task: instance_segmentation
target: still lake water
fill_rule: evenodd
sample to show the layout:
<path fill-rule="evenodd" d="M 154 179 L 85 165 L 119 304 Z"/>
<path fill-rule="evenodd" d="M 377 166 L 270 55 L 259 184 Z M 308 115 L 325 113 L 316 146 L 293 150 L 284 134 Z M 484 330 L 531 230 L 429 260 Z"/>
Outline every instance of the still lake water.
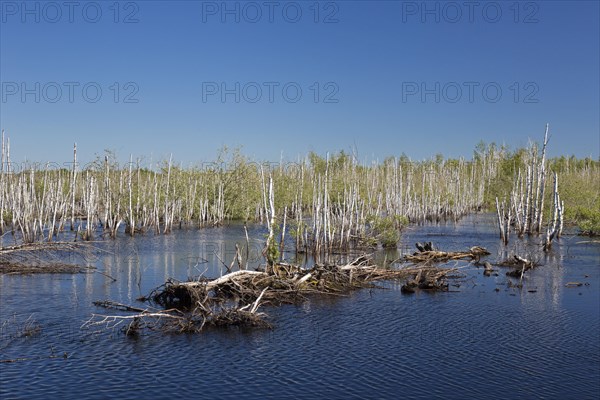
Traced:
<path fill-rule="evenodd" d="M 498 276 L 484 277 L 482 270 L 463 261 L 457 264 L 465 275 L 448 293 L 401 294 L 399 285 L 387 284 L 385 289 L 360 290 L 344 298 L 314 298 L 300 305 L 261 309 L 269 314 L 274 330 L 212 330 L 196 335 L 163 335 L 155 333 L 135 339 L 118 332 L 96 332 L 79 328 L 93 313 L 112 314 L 116 312 L 95 307 L 91 302 L 106 299 L 131 304 L 170 277 L 182 280 L 206 271 L 206 276 L 219 276 L 221 264 L 215 253 L 230 264 L 237 243 L 245 244 L 243 229 L 238 225 L 212 229 L 175 231 L 172 235 L 125 237 L 102 244 L 107 252 L 92 251 L 86 260 L 101 271 L 116 278 L 115 282 L 98 273 L 72 275 L 0 276 L 0 359 L 26 359 L 11 363 L 0 363 L 0 399 L 82 398 L 86 399 L 193 398 L 252 398 L 301 399 L 328 398 L 517 398 L 596 399 L 600 394 L 600 244 L 585 237 L 564 236 L 547 256 L 539 253 L 538 238 L 520 241 L 513 238 L 507 250 L 500 245 L 492 215 L 476 215 L 449 224 L 412 227 L 404 232 L 399 251 L 410 251 L 415 241 L 431 241 L 442 250 L 464 250 L 476 244 L 488 248 L 492 264 L 510 254 L 535 255 L 543 265 L 527 274 L 523 289 L 507 287 L 506 269 L 500 269 Z M 16 332 L 30 316 L 41 326 L 41 333 L 32 337 L 15 337 Z M 258 262 L 263 228 L 250 228 L 252 257 Z M 571 281 L 586 283 L 579 287 L 565 287 Z M 389 260 L 399 254 L 378 255 Z M 48 358 L 66 353 L 68 358 Z"/>

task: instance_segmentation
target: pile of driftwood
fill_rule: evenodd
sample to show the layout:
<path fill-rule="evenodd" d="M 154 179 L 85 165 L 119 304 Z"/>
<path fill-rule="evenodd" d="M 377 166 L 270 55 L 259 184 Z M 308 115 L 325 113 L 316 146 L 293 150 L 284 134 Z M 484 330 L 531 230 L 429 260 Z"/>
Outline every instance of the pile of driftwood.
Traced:
<path fill-rule="evenodd" d="M 170 281 L 150 294 L 150 300 L 165 307 L 175 307 L 179 308 L 192 306 L 199 301 L 231 299 L 244 303 L 252 302 L 262 293 L 264 303 L 275 305 L 286 303 L 295 303 L 306 298 L 309 294 L 344 294 L 354 289 L 371 286 L 374 281 L 404 279 L 419 272 L 415 268 L 397 269 L 383 269 L 373 265 L 369 258 L 363 256 L 346 265 L 317 264 L 309 269 L 285 263 L 279 263 L 271 267 L 266 271 L 258 271 L 244 270 L 233 272 L 214 280 L 203 279 L 191 282 L 182 282 Z"/>
<path fill-rule="evenodd" d="M 0 247 L 0 274 L 25 274 L 48 273 L 76 273 L 89 272 L 90 268 L 79 265 L 78 262 L 69 263 L 64 260 L 80 261 L 85 259 L 86 252 L 95 249 L 89 243 L 59 242 L 37 242 L 35 243 L 27 243 L 11 246 Z"/>
<path fill-rule="evenodd" d="M 467 251 L 455 251 L 449 252 L 437 250 L 433 247 L 432 243 L 429 242 L 424 244 L 416 243 L 416 246 L 419 251 L 414 253 L 415 254 L 405 256 L 403 260 L 415 263 L 437 263 L 468 258 L 469 259 L 475 259 L 479 260 L 480 256 L 485 256 L 490 254 L 484 247 L 474 246 Z"/>
<path fill-rule="evenodd" d="M 349 264 L 343 265 L 318 264 L 308 269 L 285 263 L 279 263 L 269 267 L 264 271 L 243 270 L 232 272 L 219 278 L 210 280 L 202 277 L 193 281 L 183 282 L 170 280 L 140 300 L 150 303 L 151 307 L 140 308 L 107 301 L 94 303 L 98 306 L 134 313 L 121 315 L 104 315 L 94 314 L 83 326 L 90 327 L 100 325 L 111 328 L 121 326 L 126 334 L 136 334 L 145 329 L 172 332 L 198 332 L 209 326 L 270 327 L 265 314 L 258 311 L 261 306 L 301 302 L 311 295 L 344 295 L 358 288 L 373 287 L 376 281 L 405 280 L 413 289 L 447 290 L 445 279 L 450 273 L 456 272 L 456 268 L 440 268 L 430 265 L 411 265 L 396 269 L 386 269 L 375 266 L 369 257 L 361 256 Z"/>
<path fill-rule="evenodd" d="M 431 241 L 426 243 L 416 243 L 415 245 L 418 251 L 410 255 L 403 256 L 404 261 L 411 262 L 421 266 L 425 266 L 440 263 L 444 263 L 464 259 L 475 259 L 479 261 L 480 257 L 491 254 L 485 248 L 477 246 L 472 247 L 467 251 L 456 251 L 448 252 L 435 249 Z M 411 280 L 407 280 L 405 284 L 401 287 L 402 292 L 407 293 L 414 293 L 416 289 L 427 290 L 448 290 L 448 284 L 446 281 L 448 269 L 431 268 L 427 269 L 421 267 L 418 273 Z"/>

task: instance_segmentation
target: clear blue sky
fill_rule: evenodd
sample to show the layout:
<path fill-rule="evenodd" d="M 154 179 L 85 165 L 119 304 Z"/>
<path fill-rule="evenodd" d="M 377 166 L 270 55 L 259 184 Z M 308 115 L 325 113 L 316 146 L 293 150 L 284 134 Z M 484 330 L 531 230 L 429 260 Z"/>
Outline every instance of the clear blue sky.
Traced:
<path fill-rule="evenodd" d="M 115 150 L 122 160 L 132 155 L 158 159 L 172 156 L 185 164 L 214 159 L 220 146 L 241 147 L 246 155 L 265 160 L 293 159 L 311 150 L 320 152 L 357 149 L 361 158 L 379 158 L 404 153 L 416 160 L 442 153 L 447 157 L 470 156 L 479 140 L 517 147 L 526 145 L 529 138 L 540 141 L 547 121 L 551 130 L 550 155 L 599 156 L 600 146 L 599 1 L 476 2 L 338 1 L 316 1 L 238 2 L 157 1 L 109 2 L 28 2 L 0 0 L 0 79 L 2 86 L 0 125 L 10 135 L 13 161 L 69 161 L 73 142 L 77 142 L 81 161 L 91 160 L 106 149 Z"/>

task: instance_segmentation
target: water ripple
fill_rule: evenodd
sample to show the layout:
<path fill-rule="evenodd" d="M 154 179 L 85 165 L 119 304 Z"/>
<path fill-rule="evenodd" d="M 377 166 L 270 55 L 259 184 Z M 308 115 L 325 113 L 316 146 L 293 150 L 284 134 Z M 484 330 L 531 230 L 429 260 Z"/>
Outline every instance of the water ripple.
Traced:
<path fill-rule="evenodd" d="M 71 276 L 0 276 L 1 321 L 14 321 L 1 332 L 0 359 L 24 358 L 28 361 L 0 364 L 0 398 L 22 398 L 41 399 L 50 397 L 100 399 L 174 398 L 298 399 L 445 398 L 597 398 L 600 393 L 600 268 L 600 247 L 561 238 L 544 266 L 531 272 L 522 290 L 507 287 L 504 274 L 486 279 L 476 267 L 466 266 L 473 279 L 457 288 L 460 293 L 402 295 L 397 285 L 387 285 L 385 290 L 361 290 L 345 298 L 317 298 L 300 305 L 266 309 L 276 329 L 252 331 L 208 331 L 201 335 L 152 335 L 134 339 L 124 337 L 120 332 L 95 334 L 78 329 L 91 313 L 98 312 L 91 301 L 108 298 L 130 304 L 171 275 L 185 280 L 190 270 L 188 257 L 211 232 L 183 232 L 167 237 L 136 238 L 137 262 L 109 258 L 98 262 L 109 267 L 118 280 L 113 285 L 99 274 Z M 405 244 L 433 240 L 442 248 L 465 248 L 478 243 L 502 254 L 491 226 L 466 220 L 462 224 L 411 228 L 403 237 Z M 43 328 L 37 337 L 15 337 L 19 325 L 31 315 Z M 243 237 L 220 227 L 218 236 L 228 246 Z M 591 285 L 565 289 L 565 281 L 585 281 Z M 69 358 L 48 358 L 67 353 Z M 127 252 L 127 241 L 118 250 Z M 215 264 L 208 269 L 218 274 Z"/>

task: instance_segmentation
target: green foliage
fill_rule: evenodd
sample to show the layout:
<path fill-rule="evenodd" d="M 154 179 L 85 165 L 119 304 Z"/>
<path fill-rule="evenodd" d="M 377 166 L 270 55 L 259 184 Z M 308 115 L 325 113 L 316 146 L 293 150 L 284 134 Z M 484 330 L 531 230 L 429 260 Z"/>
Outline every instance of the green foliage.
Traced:
<path fill-rule="evenodd" d="M 600 235 L 600 206 L 595 209 L 587 209 L 579 207 L 575 210 L 575 214 L 574 219 L 577 223 L 581 231 L 581 233 L 591 235 Z"/>
<path fill-rule="evenodd" d="M 267 264 L 271 266 L 276 264 L 279 260 L 280 253 L 279 251 L 279 247 L 274 237 L 268 244 L 266 250 Z"/>
<path fill-rule="evenodd" d="M 550 160 L 550 168 L 558 172 L 559 180 L 559 191 L 561 198 L 565 205 L 565 223 L 577 225 L 582 233 L 600 235 L 600 162 L 589 159 L 578 160 L 573 157 L 556 159 Z M 551 215 L 552 193 L 551 187 L 547 187 L 546 208 L 546 215 Z"/>
<path fill-rule="evenodd" d="M 389 248 L 396 247 L 398 242 L 400 239 L 400 234 L 401 230 L 409 221 L 403 216 L 393 215 L 391 216 L 369 216 L 367 220 L 370 227 L 370 234 L 364 241 L 367 246 L 372 247 L 376 246 L 378 242 L 385 248 Z"/>
<path fill-rule="evenodd" d="M 9 210 L 4 210 L 4 212 L 0 216 L 3 220 L 5 225 L 9 225 L 11 222 L 13 218 L 12 212 L 8 211 Z"/>
<path fill-rule="evenodd" d="M 280 228 L 276 223 L 273 227 L 273 236 L 269 241 L 269 234 L 265 235 L 266 243 L 265 256 L 267 260 L 267 265 L 272 266 L 278 262 L 280 257 L 279 244 L 277 240 L 281 231 L 281 226 Z"/>
<path fill-rule="evenodd" d="M 331 171 L 335 172 L 343 170 L 352 163 L 352 158 L 342 150 L 337 154 L 329 155 L 329 158 L 319 156 L 319 155 L 314 152 L 310 152 L 308 156 L 309 161 L 314 171 L 318 174 L 324 174 L 327 168 Z"/>
<path fill-rule="evenodd" d="M 489 183 L 486 187 L 484 203 L 487 209 L 495 209 L 495 197 L 504 198 L 507 194 L 511 192 L 514 183 L 515 175 L 516 177 L 520 168 L 523 174 L 527 167 L 523 162 L 527 149 L 518 149 L 513 152 L 504 147 L 500 149 L 499 158 L 499 162 L 496 174 L 491 178 Z"/>

